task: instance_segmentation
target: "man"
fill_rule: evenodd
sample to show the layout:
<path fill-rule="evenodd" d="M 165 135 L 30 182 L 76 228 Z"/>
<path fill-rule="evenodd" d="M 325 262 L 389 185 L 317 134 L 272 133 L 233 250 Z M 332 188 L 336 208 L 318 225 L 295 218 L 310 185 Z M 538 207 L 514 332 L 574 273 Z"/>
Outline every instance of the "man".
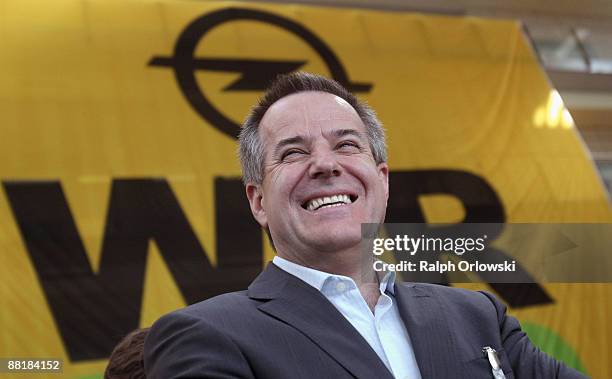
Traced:
<path fill-rule="evenodd" d="M 505 307 L 489 294 L 435 285 L 395 283 L 392 272 L 382 277 L 362 265 L 361 223 L 383 223 L 388 196 L 388 173 L 384 132 L 373 111 L 337 83 L 313 74 L 294 73 L 276 80 L 245 121 L 240 138 L 240 154 L 247 197 L 254 217 L 269 234 L 278 255 L 246 291 L 221 295 L 162 317 L 152 328 L 145 344 L 145 368 L 148 378 L 424 378 L 572 378 L 583 376 L 548 357 L 532 345 L 515 319 L 505 314 Z"/>

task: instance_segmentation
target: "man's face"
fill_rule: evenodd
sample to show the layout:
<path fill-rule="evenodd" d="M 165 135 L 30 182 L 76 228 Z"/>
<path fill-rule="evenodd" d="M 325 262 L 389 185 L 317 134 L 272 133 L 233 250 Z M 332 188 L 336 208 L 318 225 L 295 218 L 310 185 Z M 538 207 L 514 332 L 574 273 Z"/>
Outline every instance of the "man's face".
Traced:
<path fill-rule="evenodd" d="M 279 252 L 297 253 L 301 251 L 338 251 L 355 246 L 361 241 L 361 223 L 383 221 L 388 197 L 388 168 L 386 163 L 376 164 L 371 152 L 364 125 L 357 113 L 344 99 L 325 92 L 300 92 L 283 98 L 272 105 L 265 114 L 259 126 L 259 133 L 265 150 L 264 165 L 264 179 L 261 185 L 247 185 L 247 192 L 253 213 L 261 225 L 269 228 L 276 247 Z"/>

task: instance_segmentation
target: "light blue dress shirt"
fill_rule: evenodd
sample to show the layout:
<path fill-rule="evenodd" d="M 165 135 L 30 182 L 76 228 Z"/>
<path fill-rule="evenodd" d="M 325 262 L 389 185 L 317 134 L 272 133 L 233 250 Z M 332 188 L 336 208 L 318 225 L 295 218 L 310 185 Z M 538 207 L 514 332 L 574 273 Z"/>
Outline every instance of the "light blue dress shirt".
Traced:
<path fill-rule="evenodd" d="M 273 259 L 273 263 L 285 271 L 297 277 L 320 291 L 353 326 L 365 339 L 396 378 L 403 379 L 420 379 L 421 377 L 409 336 L 399 313 L 397 302 L 394 297 L 394 288 L 395 272 L 388 272 L 380 283 L 380 296 L 372 314 L 370 309 L 354 281 L 346 276 L 332 274 L 305 267 L 277 256 Z"/>

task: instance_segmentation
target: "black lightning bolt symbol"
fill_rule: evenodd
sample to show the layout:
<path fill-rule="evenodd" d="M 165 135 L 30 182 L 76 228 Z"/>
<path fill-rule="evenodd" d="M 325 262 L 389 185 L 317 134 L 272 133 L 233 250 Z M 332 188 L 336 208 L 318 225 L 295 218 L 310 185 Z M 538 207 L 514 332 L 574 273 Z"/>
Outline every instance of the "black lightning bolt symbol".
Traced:
<path fill-rule="evenodd" d="M 277 75 L 290 73 L 302 67 L 307 61 L 295 60 L 236 59 L 220 58 L 196 58 L 194 54 L 197 44 L 209 31 L 222 24 L 238 20 L 246 20 L 260 22 L 278 27 L 297 36 L 313 48 L 326 64 L 332 78 L 354 93 L 370 92 L 372 84 L 351 81 L 339 59 L 327 44 L 316 35 L 299 23 L 275 14 L 253 9 L 235 8 L 228 8 L 211 12 L 192 21 L 183 31 L 177 40 L 173 56 L 155 56 L 149 60 L 148 65 L 173 69 L 180 89 L 194 110 L 218 130 L 233 138 L 237 138 L 240 131 L 240 125 L 226 116 L 213 105 L 197 83 L 195 72 L 199 70 L 234 72 L 242 74 L 238 79 L 224 87 L 223 91 L 263 91 Z"/>
<path fill-rule="evenodd" d="M 207 59 L 195 58 L 190 62 L 191 66 L 194 70 L 203 70 L 229 72 L 241 72 L 242 74 L 237 80 L 229 84 L 222 89 L 225 91 L 257 91 L 264 90 L 277 75 L 289 73 L 298 69 L 304 65 L 307 61 L 294 61 L 239 59 Z M 173 58 L 165 57 L 154 57 L 149 61 L 149 66 L 176 67 L 175 62 Z"/>

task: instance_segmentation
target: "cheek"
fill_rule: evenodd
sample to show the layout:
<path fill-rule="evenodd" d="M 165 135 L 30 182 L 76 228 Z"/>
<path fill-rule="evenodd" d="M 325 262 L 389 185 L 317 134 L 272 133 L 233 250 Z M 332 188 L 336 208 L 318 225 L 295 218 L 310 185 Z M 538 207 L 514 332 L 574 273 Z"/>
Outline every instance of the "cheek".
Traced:
<path fill-rule="evenodd" d="M 271 183 L 278 194 L 289 195 L 294 191 L 295 187 L 299 186 L 301 181 L 307 178 L 307 165 L 300 162 L 294 162 L 296 163 L 291 163 L 284 166 L 275 172 L 275 175 L 271 176 Z"/>
<path fill-rule="evenodd" d="M 355 172 L 357 178 L 364 186 L 368 192 L 375 194 L 379 192 L 384 190 L 383 184 L 378 173 L 374 168 L 370 167 L 358 167 Z"/>
<path fill-rule="evenodd" d="M 263 201 L 267 204 L 269 208 L 277 208 L 280 206 L 279 212 L 286 208 L 287 204 L 290 200 L 291 191 L 295 182 L 289 175 L 283 175 L 283 171 L 279 171 L 269 174 L 265 182 L 267 187 L 265 192 Z"/>

